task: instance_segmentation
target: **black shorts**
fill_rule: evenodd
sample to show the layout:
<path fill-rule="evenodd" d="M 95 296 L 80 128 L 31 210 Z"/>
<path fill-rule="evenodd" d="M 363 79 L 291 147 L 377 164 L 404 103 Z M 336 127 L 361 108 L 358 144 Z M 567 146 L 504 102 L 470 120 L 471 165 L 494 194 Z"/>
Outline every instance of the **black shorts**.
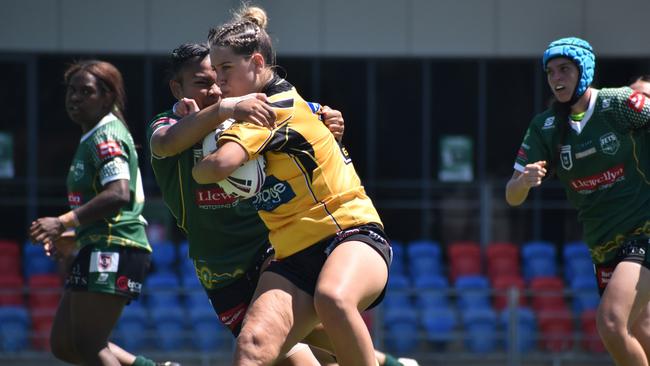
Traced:
<path fill-rule="evenodd" d="M 368 224 L 343 230 L 336 235 L 321 241 L 301 251 L 280 260 L 272 261 L 267 270 L 278 274 L 286 278 L 297 287 L 312 296 L 314 296 L 317 281 L 321 270 L 328 256 L 336 247 L 342 243 L 350 241 L 359 241 L 368 245 L 377 251 L 385 261 L 389 269 L 392 258 L 392 250 L 384 232 L 378 225 L 372 224 Z M 375 307 L 382 301 L 386 290 L 385 286 L 380 295 L 367 309 Z"/>
<path fill-rule="evenodd" d="M 151 253 L 145 249 L 121 246 L 114 246 L 102 248 L 92 245 L 85 245 L 79 252 L 71 265 L 69 273 L 64 288 L 74 291 L 98 292 L 124 296 L 132 300 L 138 298 L 141 292 L 142 284 L 150 265 Z"/>
<path fill-rule="evenodd" d="M 625 261 L 637 263 L 650 270 L 650 238 L 638 238 L 626 241 L 619 249 L 616 257 L 612 260 L 608 262 L 594 265 L 600 296 L 603 294 L 616 266 L 621 262 Z"/>
<path fill-rule="evenodd" d="M 204 289 L 211 303 L 213 308 L 219 319 L 228 328 L 236 338 L 241 330 L 242 321 L 251 302 L 260 277 L 262 267 L 265 261 L 275 253 L 269 244 L 259 255 L 257 259 L 244 275 L 230 284 L 224 287 L 213 289 L 209 289 L 204 286 Z"/>

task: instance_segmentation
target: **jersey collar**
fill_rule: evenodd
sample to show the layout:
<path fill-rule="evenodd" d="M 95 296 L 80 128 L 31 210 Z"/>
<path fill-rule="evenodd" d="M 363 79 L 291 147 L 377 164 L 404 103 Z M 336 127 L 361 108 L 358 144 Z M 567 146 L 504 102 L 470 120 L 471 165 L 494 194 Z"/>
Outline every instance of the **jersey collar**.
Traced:
<path fill-rule="evenodd" d="M 93 133 L 99 128 L 104 125 L 118 118 L 115 115 L 110 112 L 100 120 L 91 130 L 86 133 L 81 137 L 80 142 L 82 142 L 88 138 Z"/>
<path fill-rule="evenodd" d="M 572 129 L 576 131 L 579 135 L 591 117 L 595 109 L 596 102 L 598 94 L 598 90 L 593 88 L 591 94 L 588 108 L 582 120 L 578 122 L 574 122 L 569 117 L 569 124 Z"/>

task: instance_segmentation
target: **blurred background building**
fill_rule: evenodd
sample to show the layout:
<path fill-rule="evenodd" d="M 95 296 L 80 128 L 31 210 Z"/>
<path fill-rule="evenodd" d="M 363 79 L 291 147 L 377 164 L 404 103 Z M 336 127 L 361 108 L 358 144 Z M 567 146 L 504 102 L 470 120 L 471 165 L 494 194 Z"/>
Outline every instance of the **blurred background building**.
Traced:
<path fill-rule="evenodd" d="M 448 282 L 454 317 L 462 312 L 451 267 L 452 243 L 471 242 L 481 248 L 478 274 L 490 280 L 488 290 L 496 288 L 492 277 L 488 278 L 488 247 L 495 242 L 516 244 L 517 258 L 526 267 L 523 248 L 527 242 L 548 242 L 553 249 L 553 275 L 567 280 L 561 289 L 570 289 L 562 255 L 570 242 L 580 240 L 581 229 L 560 185 L 551 180 L 533 192 L 527 204 L 512 210 L 504 201 L 505 183 L 512 174 L 515 155 L 530 119 L 546 107 L 550 96 L 540 58 L 549 41 L 569 35 L 589 39 L 597 54 L 596 87 L 626 86 L 633 76 L 650 73 L 650 50 L 648 46 L 650 2 L 646 0 L 331 0 L 268 0 L 255 2 L 267 10 L 270 19 L 269 30 L 275 42 L 281 73 L 308 99 L 342 110 L 346 124 L 345 144 L 364 183 L 379 210 L 390 237 L 404 245 L 404 261 L 408 261 L 410 243 L 421 240 L 433 241 L 440 251 L 439 276 Z M 206 41 L 208 28 L 226 21 L 239 1 L 209 0 L 2 0 L 3 19 L 0 23 L 0 196 L 0 237 L 11 243 L 20 243 L 22 261 L 28 259 L 23 248 L 28 224 L 36 217 L 61 213 L 67 205 L 65 177 L 81 131 L 65 115 L 62 71 L 73 60 L 96 57 L 114 63 L 124 75 L 128 100 L 127 121 L 138 146 L 147 199 L 145 215 L 151 224 L 153 239 L 177 244 L 183 241 L 161 200 L 149 163 L 145 127 L 154 115 L 172 106 L 165 73 L 167 56 L 179 43 Z M 422 312 L 412 292 L 418 277 L 406 270 L 404 291 L 418 319 L 394 319 L 395 325 L 416 321 L 416 336 L 417 343 L 391 343 L 386 334 L 395 333 L 381 317 L 375 317 L 376 335 L 398 352 L 453 357 L 425 340 Z M 583 309 L 571 308 L 574 344 L 560 349 L 552 362 L 573 362 L 589 352 L 578 344 L 584 334 L 579 327 Z M 509 353 L 503 342 L 478 352 Z M 532 275 L 520 272 L 524 289 L 530 288 Z M 30 281 L 26 262 L 20 269 L 25 285 Z M 179 277 L 184 256 L 174 258 Z M 545 346 L 537 343 L 531 348 L 544 355 Z M 471 355 L 472 347 L 455 347 Z M 453 329 L 468 330 L 459 322 Z M 511 352 L 509 362 L 518 362 Z"/>

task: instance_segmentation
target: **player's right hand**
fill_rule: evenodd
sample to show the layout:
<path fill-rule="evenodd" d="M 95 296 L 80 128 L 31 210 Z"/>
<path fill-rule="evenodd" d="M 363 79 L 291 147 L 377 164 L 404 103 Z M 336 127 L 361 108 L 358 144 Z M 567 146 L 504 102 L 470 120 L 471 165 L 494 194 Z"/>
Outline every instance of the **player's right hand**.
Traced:
<path fill-rule="evenodd" d="M 192 113 L 198 112 L 200 110 L 195 100 L 188 98 L 182 98 L 174 104 L 173 109 L 174 114 L 180 117 L 184 117 Z"/>
<path fill-rule="evenodd" d="M 524 185 L 529 188 L 540 186 L 544 177 L 545 177 L 547 172 L 546 167 L 546 161 L 539 161 L 526 165 L 521 177 L 520 178 Z"/>

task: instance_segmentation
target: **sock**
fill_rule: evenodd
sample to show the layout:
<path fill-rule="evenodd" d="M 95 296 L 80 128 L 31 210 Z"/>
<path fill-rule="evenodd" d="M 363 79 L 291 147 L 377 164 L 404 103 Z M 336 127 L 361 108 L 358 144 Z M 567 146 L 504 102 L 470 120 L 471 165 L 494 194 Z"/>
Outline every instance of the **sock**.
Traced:
<path fill-rule="evenodd" d="M 396 360 L 393 356 L 386 353 L 385 356 L 385 361 L 384 366 L 402 366 L 402 364 Z"/>
<path fill-rule="evenodd" d="M 154 361 L 143 356 L 139 355 L 140 356 L 137 356 L 132 366 L 156 366 L 155 362 Z"/>

